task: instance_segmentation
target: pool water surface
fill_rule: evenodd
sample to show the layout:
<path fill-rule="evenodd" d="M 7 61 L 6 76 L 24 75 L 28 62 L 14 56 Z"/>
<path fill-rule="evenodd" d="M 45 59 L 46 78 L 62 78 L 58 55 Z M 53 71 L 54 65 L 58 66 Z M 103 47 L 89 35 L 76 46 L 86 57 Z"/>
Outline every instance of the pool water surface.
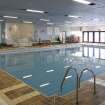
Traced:
<path fill-rule="evenodd" d="M 47 95 L 48 96 L 53 95 L 59 91 L 61 82 L 63 78 L 67 67 L 72 65 L 72 67 L 76 68 L 78 73 L 80 73 L 81 70 L 86 67 L 93 70 L 96 75 L 98 75 L 101 73 L 105 72 L 104 68 L 105 64 L 105 49 L 103 48 L 93 47 L 81 46 L 83 47 L 67 48 L 55 50 L 43 51 L 27 53 L 11 54 L 4 54 L 0 55 L 0 68 L 4 69 L 5 70 L 12 75 L 30 85 L 31 86 L 35 89 L 39 90 L 43 95 Z M 70 92 L 75 89 L 75 80 L 76 76 L 74 72 L 71 70 L 67 76 L 63 87 L 63 94 Z M 91 74 L 87 72 L 85 72 L 81 80 L 81 81 L 88 80 L 91 78 Z"/>

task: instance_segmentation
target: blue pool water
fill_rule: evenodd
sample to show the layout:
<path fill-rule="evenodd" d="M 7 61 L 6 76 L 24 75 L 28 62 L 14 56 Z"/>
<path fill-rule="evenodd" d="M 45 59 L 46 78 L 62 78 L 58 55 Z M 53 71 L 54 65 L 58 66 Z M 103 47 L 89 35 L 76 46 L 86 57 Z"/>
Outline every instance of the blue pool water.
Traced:
<path fill-rule="evenodd" d="M 105 60 L 105 50 L 104 48 L 92 47 L 82 46 L 84 47 L 71 48 L 67 48 L 56 50 L 45 51 L 37 52 L 26 53 L 16 54 L 10 54 L 0 55 L 0 68 L 2 68 L 12 75 L 30 85 L 35 89 L 39 90 L 41 92 L 45 95 L 52 95 L 56 93 L 59 89 L 60 87 L 61 81 L 63 78 L 65 71 L 65 69 L 64 68 L 71 65 L 77 69 L 78 73 L 85 67 L 87 67 L 93 70 L 95 73 L 97 75 L 104 72 Z M 63 94 L 65 94 L 75 89 L 75 73 L 72 71 L 70 71 L 66 80 L 63 87 Z M 91 75 L 87 72 L 85 72 L 83 78 L 82 76 L 82 81 L 85 80 L 87 80 L 91 78 Z"/>

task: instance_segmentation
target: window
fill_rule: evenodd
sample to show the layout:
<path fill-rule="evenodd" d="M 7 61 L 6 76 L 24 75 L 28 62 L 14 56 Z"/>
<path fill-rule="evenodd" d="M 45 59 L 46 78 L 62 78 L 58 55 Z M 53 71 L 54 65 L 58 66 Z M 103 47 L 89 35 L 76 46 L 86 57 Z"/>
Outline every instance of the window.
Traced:
<path fill-rule="evenodd" d="M 84 31 L 83 34 L 83 41 L 86 42 L 93 43 L 91 42 L 98 43 L 105 43 L 105 31 Z"/>
<path fill-rule="evenodd" d="M 87 42 L 88 40 L 88 32 L 84 32 L 84 42 Z"/>
<path fill-rule="evenodd" d="M 93 42 L 93 32 L 89 32 L 89 42 Z"/>
<path fill-rule="evenodd" d="M 105 42 L 105 32 L 100 32 L 100 42 Z"/>
<path fill-rule="evenodd" d="M 95 40 L 95 42 L 99 42 L 99 32 L 95 32 L 94 34 Z"/>

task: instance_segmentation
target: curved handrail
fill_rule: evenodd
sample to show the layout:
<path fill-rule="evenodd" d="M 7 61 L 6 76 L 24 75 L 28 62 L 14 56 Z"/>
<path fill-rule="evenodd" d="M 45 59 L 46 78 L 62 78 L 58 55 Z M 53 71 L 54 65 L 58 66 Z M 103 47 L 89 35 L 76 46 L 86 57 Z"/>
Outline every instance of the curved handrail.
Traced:
<path fill-rule="evenodd" d="M 60 89 L 61 94 L 62 94 L 62 90 L 64 83 L 66 79 L 66 75 L 67 76 L 69 72 L 72 67 L 72 66 L 68 67 L 67 68 L 65 74 L 61 82 Z"/>
<path fill-rule="evenodd" d="M 60 92 L 62 95 L 62 91 L 63 85 L 65 81 L 66 77 L 71 69 L 72 70 L 76 73 L 76 105 L 78 105 L 78 90 L 79 86 L 78 88 L 79 84 L 78 82 L 79 78 L 78 73 L 75 67 L 74 69 L 71 65 L 70 67 L 68 67 L 66 71 L 63 79 L 60 86 Z"/>
<path fill-rule="evenodd" d="M 80 89 L 80 81 L 82 76 L 85 70 L 86 72 L 86 70 L 89 71 L 91 73 L 94 79 L 94 93 L 93 93 L 95 96 L 96 92 L 96 77 L 94 73 L 91 69 L 85 68 L 81 71 L 79 78 L 79 85 L 78 83 Z"/>

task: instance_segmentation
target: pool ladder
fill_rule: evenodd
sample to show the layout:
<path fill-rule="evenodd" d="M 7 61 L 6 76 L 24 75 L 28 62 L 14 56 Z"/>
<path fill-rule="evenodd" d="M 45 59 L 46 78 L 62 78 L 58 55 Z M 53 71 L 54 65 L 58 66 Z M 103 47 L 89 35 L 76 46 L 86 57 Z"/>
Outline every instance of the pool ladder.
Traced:
<path fill-rule="evenodd" d="M 76 75 L 76 83 L 75 81 L 76 85 L 76 105 L 80 104 L 79 103 L 79 92 L 80 84 L 81 80 L 80 82 L 82 76 L 85 71 L 87 71 L 91 73 L 94 79 L 94 90 L 93 95 L 97 94 L 96 93 L 96 78 L 95 74 L 91 69 L 85 68 L 80 72 L 80 76 L 79 73 L 78 74 L 77 69 L 72 67 L 73 66 L 71 66 L 67 68 L 64 76 L 61 82 L 60 89 L 60 93 L 62 96 L 62 91 L 64 83 L 66 79 L 66 77 L 68 74 L 70 70 L 74 71 Z"/>

